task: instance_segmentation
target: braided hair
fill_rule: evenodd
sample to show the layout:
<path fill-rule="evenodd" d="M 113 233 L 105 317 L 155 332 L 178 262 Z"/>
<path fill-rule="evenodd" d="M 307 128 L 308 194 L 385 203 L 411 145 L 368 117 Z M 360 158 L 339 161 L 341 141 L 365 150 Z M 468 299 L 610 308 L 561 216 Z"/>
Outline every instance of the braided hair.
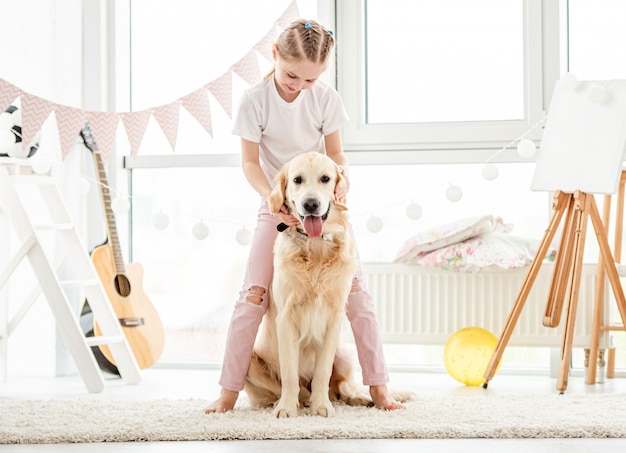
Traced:
<path fill-rule="evenodd" d="M 289 61 L 298 60 L 306 60 L 313 63 L 327 64 L 330 55 L 334 47 L 334 38 L 333 33 L 314 20 L 299 19 L 291 23 L 279 36 L 276 41 L 275 46 L 278 55 L 281 59 Z"/>

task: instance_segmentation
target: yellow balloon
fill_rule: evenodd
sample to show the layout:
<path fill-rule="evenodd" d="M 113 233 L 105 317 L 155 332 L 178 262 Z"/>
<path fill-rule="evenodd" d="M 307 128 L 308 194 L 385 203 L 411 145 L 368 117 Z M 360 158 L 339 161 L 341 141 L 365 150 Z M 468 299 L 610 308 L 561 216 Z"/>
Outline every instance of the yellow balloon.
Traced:
<path fill-rule="evenodd" d="M 446 343 L 444 350 L 444 363 L 447 371 L 456 380 L 469 386 L 477 386 L 484 383 L 484 373 L 488 365 L 497 344 L 497 339 L 492 333 L 485 329 L 478 327 L 467 327 L 458 331 L 451 336 Z"/>

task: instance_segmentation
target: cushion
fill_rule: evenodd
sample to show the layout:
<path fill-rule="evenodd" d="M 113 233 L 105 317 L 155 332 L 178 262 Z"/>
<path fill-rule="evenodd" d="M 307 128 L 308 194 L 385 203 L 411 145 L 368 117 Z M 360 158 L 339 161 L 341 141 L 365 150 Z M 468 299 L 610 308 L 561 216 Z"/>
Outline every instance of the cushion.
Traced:
<path fill-rule="evenodd" d="M 413 264 L 425 265 L 458 272 L 477 272 L 483 270 L 508 270 L 527 266 L 532 262 L 541 241 L 500 233 L 490 233 L 473 237 L 464 241 L 446 246 L 432 251 L 415 258 Z M 556 253 L 552 249 L 548 255 L 548 259 L 554 259 Z"/>
<path fill-rule="evenodd" d="M 512 226 L 504 224 L 501 218 L 490 215 L 467 218 L 453 222 L 427 229 L 419 232 L 407 240 L 399 250 L 394 261 L 397 263 L 410 263 L 416 258 L 426 253 L 449 245 L 454 244 L 479 235 L 495 231 L 507 232 L 511 230 Z"/>

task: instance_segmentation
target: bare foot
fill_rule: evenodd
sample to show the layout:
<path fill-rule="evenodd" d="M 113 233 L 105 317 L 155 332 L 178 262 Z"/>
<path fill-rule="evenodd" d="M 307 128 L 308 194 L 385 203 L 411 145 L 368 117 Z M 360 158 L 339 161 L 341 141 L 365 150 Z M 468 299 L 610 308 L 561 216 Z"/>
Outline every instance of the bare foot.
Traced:
<path fill-rule="evenodd" d="M 238 398 L 239 392 L 222 389 L 219 398 L 215 401 L 208 407 L 204 409 L 204 414 L 219 413 L 223 413 L 233 409 Z"/>
<path fill-rule="evenodd" d="M 370 386 L 370 394 L 374 403 L 376 407 L 386 410 L 392 410 L 405 409 L 404 405 L 394 399 L 389 393 L 386 385 L 380 385 L 376 386 Z"/>

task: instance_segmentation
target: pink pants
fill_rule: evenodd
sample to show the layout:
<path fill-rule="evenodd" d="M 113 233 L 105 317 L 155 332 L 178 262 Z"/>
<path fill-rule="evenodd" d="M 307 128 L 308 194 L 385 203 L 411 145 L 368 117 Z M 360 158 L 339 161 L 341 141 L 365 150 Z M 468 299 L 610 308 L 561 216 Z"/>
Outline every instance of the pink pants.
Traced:
<path fill-rule="evenodd" d="M 268 211 L 267 202 L 263 201 L 258 213 L 258 219 L 252 242 L 244 278 L 244 282 L 234 309 L 228 332 L 221 377 L 219 383 L 224 389 L 238 392 L 243 390 L 255 340 L 262 318 L 268 307 L 268 294 L 273 272 L 273 245 L 278 232 L 276 227 L 279 222 Z M 363 385 L 385 385 L 389 381 L 383 353 L 378 324 L 371 296 L 367 293 L 363 280 L 360 266 L 353 283 L 353 290 L 348 298 L 346 313 L 351 325 L 363 376 Z M 260 304 L 247 301 L 250 288 L 255 286 L 265 288 L 264 301 Z"/>

